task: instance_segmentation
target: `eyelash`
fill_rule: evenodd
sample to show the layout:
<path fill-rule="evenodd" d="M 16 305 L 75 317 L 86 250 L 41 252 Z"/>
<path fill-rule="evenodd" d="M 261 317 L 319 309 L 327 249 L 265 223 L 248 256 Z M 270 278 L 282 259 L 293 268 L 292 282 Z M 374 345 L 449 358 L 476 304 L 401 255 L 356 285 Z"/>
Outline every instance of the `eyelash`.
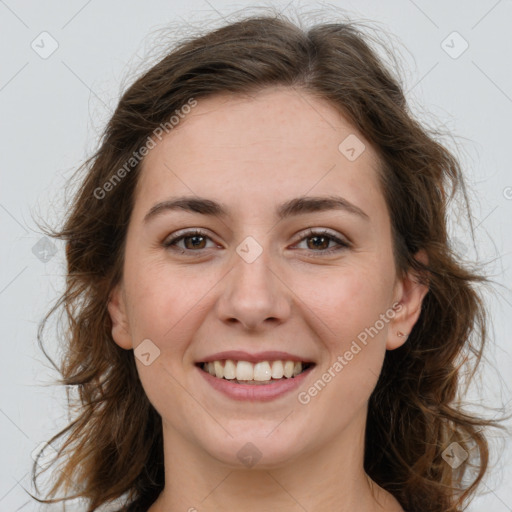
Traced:
<path fill-rule="evenodd" d="M 327 230 L 316 230 L 311 228 L 307 230 L 299 241 L 299 243 L 306 239 L 314 237 L 325 237 L 337 243 L 339 247 L 324 249 L 317 251 L 311 250 L 313 257 L 328 255 L 352 247 L 349 242 L 342 240 L 335 236 Z M 208 250 L 204 248 L 196 251 L 189 249 L 185 249 L 177 247 L 176 244 L 180 241 L 186 238 L 191 238 L 195 236 L 200 236 L 206 238 L 211 239 L 207 233 L 199 229 L 195 229 L 177 235 L 164 241 L 162 245 L 166 248 L 177 251 L 182 254 L 185 254 L 189 252 L 196 252 Z"/>

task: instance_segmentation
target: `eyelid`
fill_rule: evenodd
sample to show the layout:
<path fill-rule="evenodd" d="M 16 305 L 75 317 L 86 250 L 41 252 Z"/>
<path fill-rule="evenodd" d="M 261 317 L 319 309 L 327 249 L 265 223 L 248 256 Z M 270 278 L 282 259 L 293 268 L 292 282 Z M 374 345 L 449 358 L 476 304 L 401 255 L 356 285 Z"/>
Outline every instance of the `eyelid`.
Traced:
<path fill-rule="evenodd" d="M 296 236 L 300 237 L 299 240 L 300 241 L 309 236 L 316 236 L 323 235 L 328 236 L 334 239 L 337 239 L 338 241 L 347 245 L 351 245 L 352 243 L 347 237 L 335 231 L 328 228 L 317 228 L 311 227 L 313 228 L 308 228 L 304 231 L 301 232 Z"/>
<path fill-rule="evenodd" d="M 165 248 L 169 248 L 173 246 L 178 242 L 185 238 L 196 236 L 202 236 L 209 239 L 213 242 L 212 237 L 209 232 L 201 228 L 185 228 L 174 233 L 166 238 L 162 243 Z M 178 248 L 182 252 L 195 252 L 189 250 Z M 204 248 L 200 250 L 205 250 Z"/>

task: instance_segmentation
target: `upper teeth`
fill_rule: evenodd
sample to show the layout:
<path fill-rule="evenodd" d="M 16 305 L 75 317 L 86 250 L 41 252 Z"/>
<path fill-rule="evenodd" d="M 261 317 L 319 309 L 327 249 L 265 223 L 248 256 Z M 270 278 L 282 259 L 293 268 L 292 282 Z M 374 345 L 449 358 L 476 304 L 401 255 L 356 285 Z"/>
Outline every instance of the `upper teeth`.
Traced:
<path fill-rule="evenodd" d="M 203 368 L 211 374 L 219 378 L 232 379 L 248 381 L 270 381 L 272 378 L 279 379 L 283 377 L 290 378 L 302 372 L 304 363 L 292 361 L 262 361 L 254 364 L 246 361 L 234 361 L 229 359 L 224 361 L 216 361 L 205 363 Z"/>

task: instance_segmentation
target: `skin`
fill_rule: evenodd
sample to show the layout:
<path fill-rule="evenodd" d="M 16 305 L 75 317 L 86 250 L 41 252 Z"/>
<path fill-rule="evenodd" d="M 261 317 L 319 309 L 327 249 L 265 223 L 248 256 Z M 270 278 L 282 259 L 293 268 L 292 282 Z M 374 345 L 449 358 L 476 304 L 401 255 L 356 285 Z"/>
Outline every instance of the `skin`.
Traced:
<path fill-rule="evenodd" d="M 137 370 L 148 398 L 162 417 L 166 481 L 164 490 L 149 511 L 153 512 L 240 510 L 245 511 L 402 511 L 398 501 L 368 478 L 363 469 L 364 437 L 368 400 L 375 386 L 386 353 L 407 341 L 396 333 L 409 333 L 418 318 L 426 289 L 409 274 L 399 279 L 393 259 L 390 219 L 377 176 L 378 158 L 369 143 L 329 103 L 293 88 L 269 88 L 250 97 L 222 95 L 200 100 L 195 108 L 146 155 L 137 188 L 134 207 L 129 223 L 122 281 L 113 289 L 109 306 L 114 342 L 130 351 L 149 338 L 161 354 L 147 367 L 136 357 Z M 208 355 L 231 348 L 248 351 L 283 350 L 316 361 L 316 365 L 301 388 L 269 402 L 238 402 L 220 394 L 204 381 L 194 363 Z M 307 405 L 298 402 L 297 393 L 308 389 L 346 351 L 361 332 L 372 325 L 397 302 L 400 309 Z M 364 211 L 369 219 L 341 210 L 307 213 L 278 221 L 273 211 L 282 202 L 302 195 L 325 196 L 338 194 Z M 155 203 L 180 195 L 197 195 L 223 203 L 232 214 L 221 219 L 184 211 L 167 211 L 144 224 L 144 216 Z M 185 228 L 202 228 L 209 233 L 196 249 L 189 238 L 178 243 L 188 256 L 161 245 L 174 233 Z M 304 233 L 307 228 L 325 228 L 351 245 L 329 255 L 320 250 L 337 247 L 336 241 L 322 243 Z M 349 161 L 337 147 L 349 134 L 355 134 L 367 147 L 355 161 Z M 238 245 L 250 235 L 260 244 L 263 253 L 249 264 L 235 252 Z M 255 444 L 262 458 L 250 469 L 236 455 L 247 442 Z"/>

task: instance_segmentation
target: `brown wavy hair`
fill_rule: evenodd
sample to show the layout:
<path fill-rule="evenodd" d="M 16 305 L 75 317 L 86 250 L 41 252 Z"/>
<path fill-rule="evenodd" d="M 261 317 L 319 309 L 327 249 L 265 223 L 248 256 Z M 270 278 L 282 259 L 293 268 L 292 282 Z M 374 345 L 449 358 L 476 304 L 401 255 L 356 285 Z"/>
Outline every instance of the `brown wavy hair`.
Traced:
<path fill-rule="evenodd" d="M 364 135 L 380 157 L 379 176 L 391 220 L 396 268 L 400 275 L 413 268 L 429 286 L 418 320 L 403 347 L 386 353 L 382 372 L 369 401 L 364 460 L 365 471 L 376 483 L 391 493 L 408 512 L 457 512 L 466 507 L 489 465 L 489 447 L 484 429 L 495 422 L 462 409 L 460 395 L 464 376 L 469 383 L 480 361 L 487 336 L 486 311 L 479 285 L 488 282 L 482 273 L 469 269 L 452 249 L 447 226 L 448 204 L 460 194 L 469 216 L 469 205 L 459 161 L 438 139 L 439 131 L 429 130 L 411 115 L 400 81 L 371 44 L 380 43 L 355 22 L 320 23 L 306 29 L 285 15 L 276 12 L 247 16 L 193 37 L 184 38 L 125 91 L 106 127 L 98 149 L 77 171 L 84 172 L 61 229 L 44 230 L 48 235 L 66 241 L 67 274 L 65 291 L 39 326 L 38 339 L 43 352 L 42 333 L 49 316 L 60 308 L 67 318 L 62 359 L 57 366 L 75 414 L 71 423 L 48 442 L 65 439 L 53 463 L 61 461 L 56 481 L 42 502 L 49 503 L 78 498 L 86 500 L 88 512 L 119 498 L 129 510 L 145 511 L 156 499 L 165 485 L 161 418 L 147 398 L 138 376 L 132 352 L 121 348 L 113 342 L 107 305 L 110 292 L 122 276 L 126 233 L 141 163 L 131 158 L 169 117 L 192 98 L 197 100 L 222 93 L 245 95 L 273 86 L 286 86 L 328 101 Z M 443 458 L 443 451 L 455 441 L 471 455 L 455 471 Z M 123 165 L 126 172 L 101 199 L 99 191 Z M 413 258 L 421 248 L 428 254 L 428 265 Z M 31 473 L 37 491 L 37 460 Z M 53 499 L 62 488 L 66 497 Z"/>

